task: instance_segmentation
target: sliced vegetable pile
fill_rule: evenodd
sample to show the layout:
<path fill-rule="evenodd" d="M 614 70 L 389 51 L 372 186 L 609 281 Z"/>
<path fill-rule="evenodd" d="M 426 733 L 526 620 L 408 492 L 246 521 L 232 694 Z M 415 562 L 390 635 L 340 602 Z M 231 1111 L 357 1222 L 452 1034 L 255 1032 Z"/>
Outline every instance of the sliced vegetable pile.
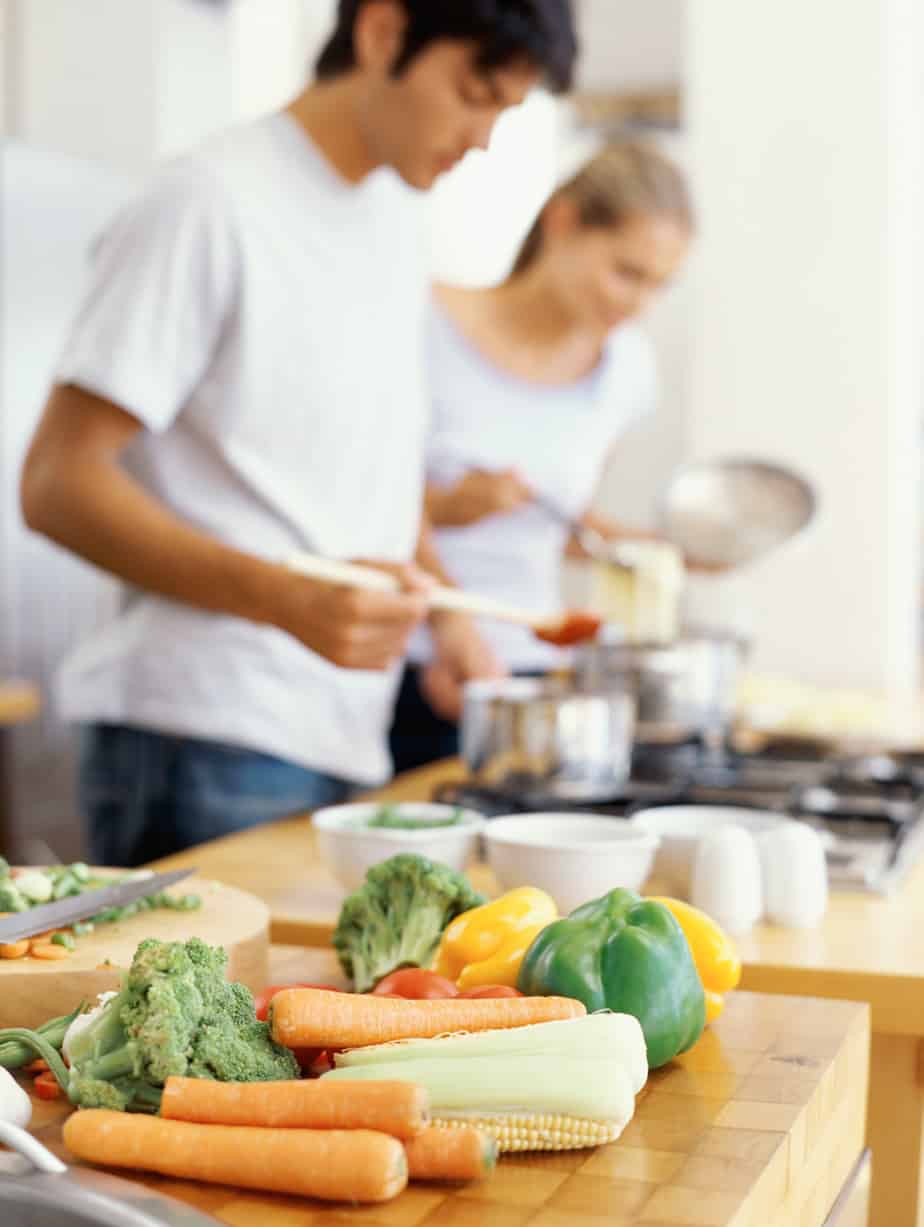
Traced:
<path fill-rule="evenodd" d="M 394 806 L 383 806 L 362 824 L 369 829 L 427 830 L 458 826 L 461 821 L 461 810 L 457 809 L 454 813 L 444 817 L 414 817 L 403 814 L 399 808 Z"/>
<path fill-rule="evenodd" d="M 136 874 L 97 876 L 83 862 L 39 868 L 11 868 L 6 860 L 0 856 L 0 915 L 26 912 L 32 907 L 133 879 Z M 178 896 L 163 892 L 155 892 L 121 907 L 110 907 L 85 920 L 63 928 L 11 943 L 0 943 L 0 959 L 16 959 L 28 956 L 49 960 L 64 959 L 76 947 L 75 939 L 93 932 L 97 925 L 117 922 L 139 913 L 155 909 L 182 911 L 196 910 L 202 905 L 199 896 L 192 894 Z"/>

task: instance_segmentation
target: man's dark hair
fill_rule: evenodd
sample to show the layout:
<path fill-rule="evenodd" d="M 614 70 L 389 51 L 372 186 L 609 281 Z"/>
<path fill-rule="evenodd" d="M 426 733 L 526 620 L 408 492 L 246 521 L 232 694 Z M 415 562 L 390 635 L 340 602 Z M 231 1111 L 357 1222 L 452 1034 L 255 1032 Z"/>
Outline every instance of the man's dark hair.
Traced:
<path fill-rule="evenodd" d="M 476 65 L 486 73 L 523 57 L 542 71 L 549 87 L 556 91 L 566 90 L 571 84 L 577 45 L 570 0 L 399 0 L 408 16 L 406 39 L 394 72 L 399 75 L 429 44 L 441 39 L 466 40 L 476 43 Z M 316 75 L 319 80 L 331 79 L 354 68 L 353 31 L 356 17 L 365 0 L 339 0 L 336 28 L 317 60 Z"/>

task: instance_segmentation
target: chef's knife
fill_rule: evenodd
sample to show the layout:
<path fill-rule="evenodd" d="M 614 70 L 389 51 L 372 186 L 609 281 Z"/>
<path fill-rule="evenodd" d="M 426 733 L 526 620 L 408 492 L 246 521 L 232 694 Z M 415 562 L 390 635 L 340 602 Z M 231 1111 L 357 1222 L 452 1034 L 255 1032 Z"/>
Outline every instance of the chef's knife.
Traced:
<path fill-rule="evenodd" d="M 156 875 L 134 877 L 117 885 L 88 891 L 51 903 L 31 907 L 27 911 L 0 919 L 0 944 L 8 944 L 52 929 L 65 927 L 113 907 L 122 907 L 142 897 L 157 893 L 193 873 L 194 869 L 186 868 Z"/>

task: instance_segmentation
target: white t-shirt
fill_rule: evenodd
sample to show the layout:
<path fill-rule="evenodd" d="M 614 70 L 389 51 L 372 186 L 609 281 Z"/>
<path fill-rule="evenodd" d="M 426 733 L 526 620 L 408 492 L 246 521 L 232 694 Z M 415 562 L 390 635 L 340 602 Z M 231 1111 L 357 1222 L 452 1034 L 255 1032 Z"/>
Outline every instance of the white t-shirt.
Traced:
<path fill-rule="evenodd" d="M 610 335 L 601 361 L 590 375 L 571 385 L 544 386 L 505 373 L 470 342 L 435 301 L 428 316 L 428 363 L 432 401 L 430 434 L 427 449 L 427 477 L 437 484 L 450 485 L 470 469 L 502 470 L 515 467 L 541 496 L 576 519 L 592 501 L 611 444 L 628 426 L 653 409 L 657 393 L 653 349 L 647 335 L 635 324 L 622 325 Z M 561 564 L 568 534 L 562 523 L 533 503 L 508 514 L 494 515 L 467 527 L 439 529 L 434 540 L 444 568 L 460 587 L 539 611 L 559 608 Z M 479 627 L 508 669 L 542 671 L 562 662 L 563 654 L 520 626 L 484 620 Z M 410 656 L 416 664 L 430 659 L 432 647 L 425 628 L 414 635 Z"/>
<path fill-rule="evenodd" d="M 378 170 L 357 186 L 341 179 L 291 117 L 284 112 L 229 132 L 163 171 L 147 194 L 120 214 L 96 249 L 91 285 L 56 375 L 113 401 L 135 415 L 146 429 L 132 442 L 125 465 L 144 487 L 189 523 L 238 548 L 273 561 L 301 549 L 332 556 L 406 560 L 413 554 L 419 520 L 427 407 L 422 339 L 427 285 L 420 199 L 389 170 Z M 280 631 L 127 589 L 120 614 L 81 645 L 61 670 L 60 701 L 67 719 L 124 723 L 243 746 L 362 783 L 380 782 L 390 771 L 385 739 L 396 674 L 339 670 Z"/>

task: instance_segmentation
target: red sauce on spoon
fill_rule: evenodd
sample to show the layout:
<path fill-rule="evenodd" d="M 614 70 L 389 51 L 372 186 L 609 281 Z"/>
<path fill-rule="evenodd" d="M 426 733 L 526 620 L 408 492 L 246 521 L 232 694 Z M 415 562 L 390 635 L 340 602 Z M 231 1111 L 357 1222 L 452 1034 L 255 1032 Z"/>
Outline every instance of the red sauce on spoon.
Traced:
<path fill-rule="evenodd" d="M 566 647 L 573 646 L 594 638 L 600 629 L 603 618 L 587 610 L 573 610 L 566 612 L 560 621 L 535 629 L 536 637 L 557 647 Z"/>

